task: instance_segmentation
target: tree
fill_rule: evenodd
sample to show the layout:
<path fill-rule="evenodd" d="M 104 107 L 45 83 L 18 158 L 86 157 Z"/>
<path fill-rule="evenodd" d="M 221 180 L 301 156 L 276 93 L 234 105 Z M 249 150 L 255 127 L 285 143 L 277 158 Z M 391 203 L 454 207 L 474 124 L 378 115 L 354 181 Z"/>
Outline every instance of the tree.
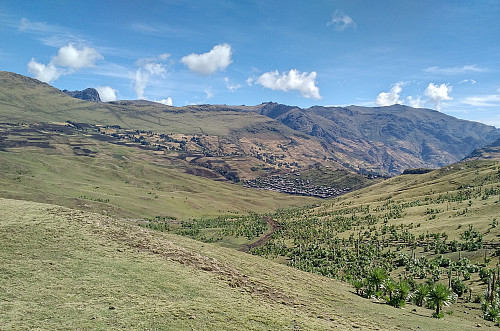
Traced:
<path fill-rule="evenodd" d="M 364 285 L 364 284 L 363 280 L 359 279 L 357 279 L 353 281 L 353 286 L 355 287 L 357 295 L 362 295 L 359 293 L 362 293 L 362 289 Z"/>
<path fill-rule="evenodd" d="M 398 297 L 399 301 L 398 302 L 398 307 L 400 307 L 404 306 L 409 297 L 411 289 L 411 288 L 410 284 L 406 281 L 405 280 L 401 280 L 398 285 Z"/>
<path fill-rule="evenodd" d="M 460 297 L 466 292 L 467 288 L 465 284 L 459 277 L 455 278 L 451 281 L 451 287 L 454 293 L 455 293 Z"/>
<path fill-rule="evenodd" d="M 451 292 L 451 290 L 443 284 L 437 283 L 429 292 L 427 298 L 436 308 L 436 317 L 440 318 L 440 311 L 443 305 L 444 305 L 448 306 L 452 299 Z"/>
<path fill-rule="evenodd" d="M 425 283 L 422 283 L 416 288 L 412 295 L 414 301 L 416 305 L 422 307 L 425 300 L 430 290 L 429 286 Z"/>
<path fill-rule="evenodd" d="M 385 294 L 389 296 L 389 298 L 388 302 L 392 305 L 394 305 L 393 298 L 393 296 L 396 292 L 398 284 L 391 278 L 386 278 L 383 284 L 384 286 L 384 288 Z"/>
<path fill-rule="evenodd" d="M 371 285 L 375 286 L 376 293 L 377 292 L 378 292 L 380 288 L 380 287 L 384 281 L 388 277 L 387 273 L 384 269 L 380 268 L 375 268 L 370 274 L 368 280 Z"/>

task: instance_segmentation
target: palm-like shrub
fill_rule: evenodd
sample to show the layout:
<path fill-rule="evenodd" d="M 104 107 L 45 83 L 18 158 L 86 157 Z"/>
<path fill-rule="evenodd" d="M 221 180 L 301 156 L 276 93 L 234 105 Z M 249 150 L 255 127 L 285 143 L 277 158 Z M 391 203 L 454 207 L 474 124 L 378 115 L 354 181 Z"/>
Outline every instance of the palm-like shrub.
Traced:
<path fill-rule="evenodd" d="M 362 290 L 365 284 L 363 280 L 359 279 L 355 279 L 352 283 L 352 284 L 356 290 L 357 295 L 362 295 Z"/>
<path fill-rule="evenodd" d="M 375 268 L 370 274 L 368 278 L 368 281 L 370 285 L 375 286 L 375 290 L 377 293 L 380 289 L 380 287 L 387 278 L 388 276 L 386 270 L 385 270 L 381 268 Z"/>
<path fill-rule="evenodd" d="M 410 297 L 411 287 L 409 283 L 407 281 L 403 280 L 399 282 L 398 289 L 399 307 L 404 306 L 404 305 L 409 298 Z"/>
<path fill-rule="evenodd" d="M 403 307 L 408 299 L 410 294 L 411 288 L 407 281 L 403 280 L 398 283 L 393 282 L 394 285 L 394 289 L 391 297 L 390 296 L 389 304 L 390 304 L 394 307 L 398 308 Z"/>
<path fill-rule="evenodd" d="M 388 296 L 389 297 L 385 299 L 392 305 L 393 303 L 393 295 L 396 294 L 397 288 L 397 283 L 391 278 L 386 278 L 383 283 L 384 292 L 386 296 Z"/>
<path fill-rule="evenodd" d="M 419 306 L 422 307 L 430 290 L 430 287 L 425 283 L 418 285 L 415 290 L 412 294 L 412 298 L 414 303 Z"/>
<path fill-rule="evenodd" d="M 436 308 L 435 316 L 439 318 L 441 316 L 440 312 L 443 306 L 443 305 L 448 306 L 453 299 L 451 290 L 443 284 L 438 283 L 432 288 L 431 288 L 427 296 L 427 300 Z"/>
<path fill-rule="evenodd" d="M 454 278 L 451 282 L 452 289 L 454 293 L 456 293 L 460 298 L 463 294 L 467 289 L 467 288 L 465 284 L 461 279 L 457 277 L 458 278 Z"/>
<path fill-rule="evenodd" d="M 500 323 L 500 298 L 499 293 L 495 291 L 495 293 L 493 293 L 493 300 L 491 300 L 491 302 L 487 301 L 490 299 L 490 293 L 486 292 L 485 295 L 485 299 L 482 303 L 482 306 L 483 314 L 484 319 L 495 322 Z"/>

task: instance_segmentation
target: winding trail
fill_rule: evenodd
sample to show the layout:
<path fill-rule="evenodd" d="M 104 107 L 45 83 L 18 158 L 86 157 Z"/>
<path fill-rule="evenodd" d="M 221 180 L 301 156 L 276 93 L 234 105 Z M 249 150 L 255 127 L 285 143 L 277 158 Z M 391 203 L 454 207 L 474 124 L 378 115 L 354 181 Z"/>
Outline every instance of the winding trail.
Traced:
<path fill-rule="evenodd" d="M 258 247 L 263 245 L 268 241 L 269 241 L 272 235 L 281 228 L 281 226 L 269 216 L 264 216 L 263 219 L 264 220 L 268 223 L 271 228 L 271 231 L 262 237 L 260 238 L 255 242 L 248 245 L 244 245 L 243 247 L 239 249 L 240 251 L 247 252 L 253 248 Z"/>

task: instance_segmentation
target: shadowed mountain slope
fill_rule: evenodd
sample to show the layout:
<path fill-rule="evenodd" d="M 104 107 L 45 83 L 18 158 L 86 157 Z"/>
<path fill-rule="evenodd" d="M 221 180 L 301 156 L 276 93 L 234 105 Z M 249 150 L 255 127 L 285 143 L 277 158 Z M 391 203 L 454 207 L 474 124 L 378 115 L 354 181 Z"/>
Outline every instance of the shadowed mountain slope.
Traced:
<path fill-rule="evenodd" d="M 401 173 L 405 168 L 418 167 L 439 167 L 459 161 L 477 148 L 487 145 L 500 137 L 500 131 L 494 127 L 475 122 L 458 119 L 430 109 L 418 109 L 400 105 L 373 108 L 353 106 L 345 107 L 323 107 L 317 106 L 305 109 L 271 103 L 263 104 L 260 113 L 271 117 L 296 130 L 318 138 L 337 156 L 338 161 L 350 164 L 362 169 L 393 173 Z"/>

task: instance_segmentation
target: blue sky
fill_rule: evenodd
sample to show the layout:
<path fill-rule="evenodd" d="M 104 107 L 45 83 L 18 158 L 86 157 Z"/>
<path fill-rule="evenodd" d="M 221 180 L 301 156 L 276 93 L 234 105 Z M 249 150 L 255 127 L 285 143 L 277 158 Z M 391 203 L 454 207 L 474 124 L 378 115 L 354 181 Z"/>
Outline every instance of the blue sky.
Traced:
<path fill-rule="evenodd" d="M 456 117 L 500 126 L 500 1 L 425 1 L 396 0 L 392 1 L 321 0 L 309 1 L 206 0 L 198 1 L 91 1 L 31 1 L 0 1 L 0 69 L 41 79 L 60 89 L 80 90 L 89 87 L 97 87 L 104 99 L 146 99 L 179 106 L 198 103 L 241 105 L 253 105 L 271 101 L 303 107 L 315 105 L 388 105 L 396 103 L 436 109 Z"/>

